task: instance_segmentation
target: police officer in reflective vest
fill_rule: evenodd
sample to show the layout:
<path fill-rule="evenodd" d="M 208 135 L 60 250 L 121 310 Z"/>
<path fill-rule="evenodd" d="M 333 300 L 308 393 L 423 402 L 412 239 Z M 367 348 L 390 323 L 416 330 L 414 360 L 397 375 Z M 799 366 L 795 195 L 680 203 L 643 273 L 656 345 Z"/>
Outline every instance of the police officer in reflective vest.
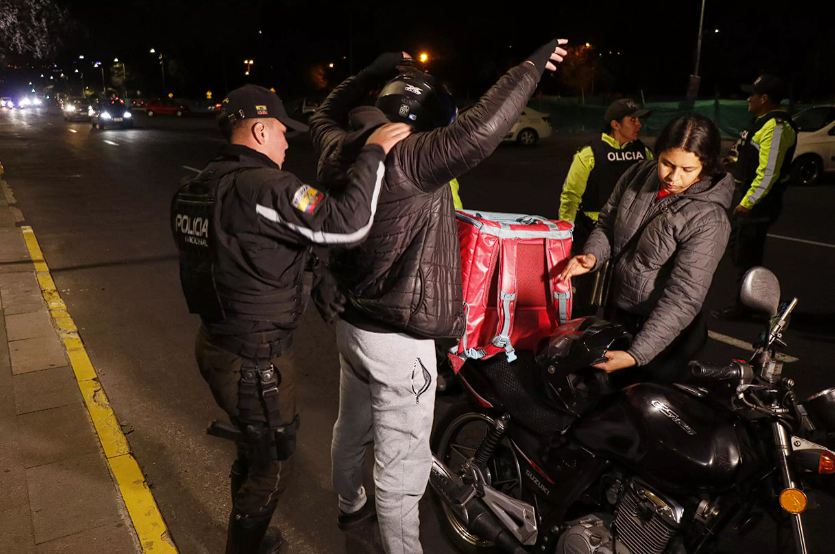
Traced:
<path fill-rule="evenodd" d="M 312 245 L 349 246 L 364 240 L 372 224 L 389 148 L 410 133 L 407 125 L 385 126 L 369 137 L 353 165 L 348 184 L 337 194 L 329 194 L 304 183 L 290 173 L 281 170 L 287 149 L 286 130 L 307 131 L 307 126 L 290 119 L 279 97 L 263 87 L 250 85 L 234 90 L 224 99 L 219 117 L 221 132 L 229 142 L 201 172 L 178 191 L 172 203 L 171 222 L 179 253 L 181 282 L 189 310 L 202 318 L 195 349 L 198 366 L 219 406 L 228 414 L 232 424 L 214 421 L 209 433 L 236 441 L 238 455 L 231 472 L 232 504 L 226 554 L 260 554 L 281 552 L 283 540 L 279 531 L 267 532 L 279 495 L 286 487 L 299 424 L 294 392 L 294 365 L 290 348 L 293 330 L 298 326 L 306 305 L 304 270 L 313 268 L 313 299 L 325 319 L 336 317 L 341 299 L 326 269 L 312 256 Z"/>
<path fill-rule="evenodd" d="M 642 126 L 640 118 L 650 116 L 650 111 L 639 107 L 632 99 L 624 98 L 611 103 L 604 114 L 605 127 L 600 136 L 594 138 L 590 144 L 583 147 L 575 154 L 561 193 L 559 215 L 561 220 L 574 222 L 575 226 L 572 251 L 580 252 L 596 223 L 598 216 L 622 174 L 635 163 L 652 158 L 652 152 L 637 138 Z M 595 311 L 590 305 L 593 276 L 581 276 L 576 281 L 574 316 L 590 315 Z"/>
<path fill-rule="evenodd" d="M 733 262 L 737 269 L 737 294 L 733 304 L 723 309 L 712 311 L 713 318 L 731 320 L 749 319 L 753 315 L 743 307 L 738 297 L 738 289 L 744 275 L 751 267 L 762 265 L 766 240 L 769 228 L 777 219 L 782 209 L 782 196 L 789 182 L 791 164 L 797 141 L 797 129 L 789 113 L 780 109 L 780 104 L 787 94 L 783 81 L 774 75 L 764 74 L 758 77 L 753 85 L 743 87 L 744 92 L 749 92 L 748 109 L 756 118 L 751 125 L 742 131 L 730 157 L 724 160 L 727 167 L 732 171 L 736 185 L 733 214 L 731 218 L 732 228 L 729 244 Z"/>

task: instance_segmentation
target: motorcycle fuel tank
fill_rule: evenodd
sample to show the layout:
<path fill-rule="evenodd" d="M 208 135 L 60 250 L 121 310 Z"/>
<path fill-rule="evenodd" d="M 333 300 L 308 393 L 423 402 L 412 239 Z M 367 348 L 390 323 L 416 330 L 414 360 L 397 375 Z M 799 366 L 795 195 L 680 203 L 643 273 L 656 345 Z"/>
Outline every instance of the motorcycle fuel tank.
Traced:
<path fill-rule="evenodd" d="M 670 492 L 720 491 L 732 487 L 743 463 L 747 462 L 744 429 L 738 419 L 729 411 L 719 406 L 710 404 L 680 390 L 650 383 L 640 383 L 605 398 L 571 427 L 575 439 L 595 454 L 623 463 L 649 482 L 657 485 Z"/>

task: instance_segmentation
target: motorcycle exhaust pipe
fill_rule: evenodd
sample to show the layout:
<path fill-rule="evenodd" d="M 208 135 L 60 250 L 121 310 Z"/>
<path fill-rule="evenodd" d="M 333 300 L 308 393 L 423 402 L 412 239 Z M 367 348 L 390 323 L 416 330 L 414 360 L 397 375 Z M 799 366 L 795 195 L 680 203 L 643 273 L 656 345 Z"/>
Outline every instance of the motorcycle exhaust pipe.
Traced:
<path fill-rule="evenodd" d="M 527 554 L 527 550 L 506 528 L 494 515 L 485 504 L 477 495 L 476 489 L 471 485 L 464 484 L 439 460 L 433 454 L 433 462 L 430 477 L 430 483 L 433 489 L 461 522 L 465 524 L 469 531 L 481 538 L 493 542 L 498 549 L 509 554 Z"/>

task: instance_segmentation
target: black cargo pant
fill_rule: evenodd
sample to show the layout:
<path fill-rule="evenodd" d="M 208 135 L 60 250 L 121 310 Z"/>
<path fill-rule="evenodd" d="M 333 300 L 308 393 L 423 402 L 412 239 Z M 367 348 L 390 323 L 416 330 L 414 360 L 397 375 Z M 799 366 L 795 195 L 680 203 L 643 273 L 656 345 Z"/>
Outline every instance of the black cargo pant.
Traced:
<path fill-rule="evenodd" d="M 239 448 L 237 459 L 231 468 L 233 507 L 251 516 L 269 516 L 274 512 L 280 495 L 285 490 L 292 472 L 292 457 L 285 461 L 276 461 L 266 465 L 247 460 Z M 241 376 L 242 358 L 212 344 L 207 330 L 202 325 L 195 344 L 195 354 L 201 374 L 208 384 L 217 403 L 229 416 L 234 423 L 238 415 L 238 385 Z M 295 370 L 291 348 L 279 357 L 274 357 L 271 361 L 282 377 L 279 387 L 279 407 L 282 423 L 290 423 L 296 414 L 295 381 Z M 251 420 L 266 422 L 266 416 L 261 408 L 251 414 Z"/>

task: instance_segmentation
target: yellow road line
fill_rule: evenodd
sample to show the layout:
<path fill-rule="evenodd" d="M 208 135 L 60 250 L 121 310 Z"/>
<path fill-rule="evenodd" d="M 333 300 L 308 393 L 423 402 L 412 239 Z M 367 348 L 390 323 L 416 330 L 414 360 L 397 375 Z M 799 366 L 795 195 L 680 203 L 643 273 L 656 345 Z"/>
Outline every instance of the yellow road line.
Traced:
<path fill-rule="evenodd" d="M 72 319 L 54 284 L 34 233 L 31 227 L 23 226 L 22 231 L 37 273 L 37 278 L 68 355 L 73 371 L 107 459 L 141 543 L 143 552 L 151 554 L 177 554 L 177 549 L 169 535 L 164 521 L 143 474 L 131 452 L 127 441 L 112 410 Z"/>

